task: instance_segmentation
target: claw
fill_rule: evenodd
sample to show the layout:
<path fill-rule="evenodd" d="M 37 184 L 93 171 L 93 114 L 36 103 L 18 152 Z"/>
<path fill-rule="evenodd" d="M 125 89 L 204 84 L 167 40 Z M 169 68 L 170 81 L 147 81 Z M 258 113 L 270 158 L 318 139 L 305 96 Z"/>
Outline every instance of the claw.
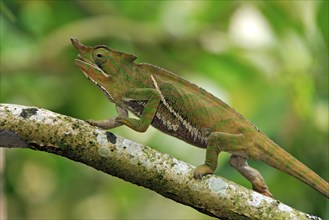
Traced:
<path fill-rule="evenodd" d="M 257 187 L 253 186 L 253 190 L 265 196 L 273 198 L 273 196 L 265 185 L 265 187 Z"/>
<path fill-rule="evenodd" d="M 265 192 L 260 193 L 264 195 L 265 195 L 265 196 L 273 198 L 273 196 L 268 190 Z"/>
<path fill-rule="evenodd" d="M 95 121 L 93 120 L 86 120 L 87 123 L 91 125 L 95 126 Z"/>

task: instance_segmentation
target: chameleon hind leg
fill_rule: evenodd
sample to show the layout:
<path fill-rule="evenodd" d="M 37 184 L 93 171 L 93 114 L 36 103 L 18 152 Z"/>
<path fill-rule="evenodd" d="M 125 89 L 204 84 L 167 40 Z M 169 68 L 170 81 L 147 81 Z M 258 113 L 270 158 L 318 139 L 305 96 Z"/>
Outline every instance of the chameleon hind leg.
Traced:
<path fill-rule="evenodd" d="M 213 173 L 217 166 L 218 156 L 221 150 L 228 151 L 237 150 L 243 138 L 243 134 L 231 134 L 220 132 L 212 132 L 208 138 L 208 142 L 206 150 L 206 159 L 204 164 L 197 167 L 194 171 L 194 178 L 199 179 L 201 179 L 204 175 L 211 174 Z"/>
<path fill-rule="evenodd" d="M 243 134 L 231 134 L 219 132 L 214 132 L 209 136 L 208 143 L 206 151 L 206 157 L 205 164 L 198 166 L 194 171 L 194 178 L 201 179 L 205 175 L 213 173 L 217 166 L 218 156 L 221 150 L 228 152 L 232 152 L 233 154 L 230 159 L 230 165 L 237 169 L 243 176 L 251 182 L 254 190 L 262 194 L 267 196 L 272 197 L 272 195 L 269 191 L 263 178 L 259 172 L 253 168 L 248 165 L 247 160 L 247 153 L 244 158 L 242 155 L 236 155 L 236 154 L 247 151 L 245 145 L 248 140 L 246 140 L 246 136 Z"/>
<path fill-rule="evenodd" d="M 270 193 L 266 184 L 263 178 L 259 172 L 255 169 L 249 166 L 247 162 L 247 159 L 243 157 L 235 155 L 232 155 L 230 159 L 230 165 L 237 169 L 242 175 L 252 183 L 253 190 L 254 190 L 266 196 L 273 197 L 271 193 Z"/>

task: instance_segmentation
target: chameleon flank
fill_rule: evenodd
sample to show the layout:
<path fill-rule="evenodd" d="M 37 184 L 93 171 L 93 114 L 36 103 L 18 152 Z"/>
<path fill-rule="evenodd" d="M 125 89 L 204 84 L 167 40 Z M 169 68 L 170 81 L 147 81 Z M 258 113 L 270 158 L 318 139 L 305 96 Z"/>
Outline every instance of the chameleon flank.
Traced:
<path fill-rule="evenodd" d="M 169 135 L 173 136 L 195 146 L 206 149 L 206 156 L 205 163 L 194 170 L 194 178 L 199 179 L 208 174 L 212 174 L 217 166 L 218 155 L 222 150 L 231 153 L 230 164 L 251 182 L 254 190 L 267 196 L 272 196 L 263 178 L 259 172 L 248 165 L 247 159 L 261 160 L 273 167 L 289 174 L 302 181 L 329 198 L 329 184 L 315 173 L 277 145 L 246 119 L 232 108 L 222 101 L 201 88 L 166 70 L 149 64 L 135 63 L 136 56 L 114 50 L 106 46 L 89 47 L 82 44 L 76 39 L 71 38 L 72 43 L 79 53 L 75 63 L 85 76 L 101 89 L 108 99 L 116 105 L 118 116 L 102 121 L 88 120 L 90 124 L 105 129 L 109 129 L 125 125 L 136 131 L 145 132 L 150 125 Z M 138 119 L 128 117 L 128 111 L 134 113 Z"/>

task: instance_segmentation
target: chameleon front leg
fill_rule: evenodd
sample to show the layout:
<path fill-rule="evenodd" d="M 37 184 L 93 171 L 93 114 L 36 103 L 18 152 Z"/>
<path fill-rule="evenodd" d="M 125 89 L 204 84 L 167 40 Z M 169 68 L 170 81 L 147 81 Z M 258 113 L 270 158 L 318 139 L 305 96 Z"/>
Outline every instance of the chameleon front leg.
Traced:
<path fill-rule="evenodd" d="M 122 108 L 117 105 L 116 106 L 116 111 L 118 112 L 119 116 L 113 117 L 109 119 L 105 120 L 99 120 L 101 121 L 95 120 L 87 120 L 88 123 L 95 126 L 99 127 L 103 129 L 111 129 L 122 125 L 122 123 L 118 121 L 118 118 L 123 118 L 128 117 L 128 111 Z"/>
<path fill-rule="evenodd" d="M 156 89 L 148 88 L 137 88 L 139 89 L 135 89 L 129 90 L 129 91 L 123 99 L 123 101 L 128 101 L 132 100 L 137 101 L 147 101 L 146 106 L 145 104 L 144 109 L 142 115 L 137 119 L 125 117 L 119 117 L 118 116 L 117 121 L 127 126 L 136 131 L 143 132 L 145 132 L 150 125 L 157 111 L 161 98 L 160 94 L 159 93 Z"/>

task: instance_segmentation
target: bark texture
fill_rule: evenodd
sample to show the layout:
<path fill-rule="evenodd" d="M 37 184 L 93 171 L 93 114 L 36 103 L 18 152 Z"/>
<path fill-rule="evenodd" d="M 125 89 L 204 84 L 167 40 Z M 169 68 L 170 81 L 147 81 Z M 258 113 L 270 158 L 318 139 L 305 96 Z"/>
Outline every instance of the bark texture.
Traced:
<path fill-rule="evenodd" d="M 193 166 L 178 160 L 167 154 L 161 153 L 149 147 L 134 142 L 104 130 L 91 126 L 84 121 L 39 108 L 9 104 L 0 104 L 0 147 L 13 148 L 29 148 L 59 155 L 84 164 L 140 186 L 145 187 L 179 203 L 187 205 L 205 214 L 221 219 L 321 219 L 294 209 L 276 200 L 264 196 L 217 176 L 209 175 L 200 180 L 193 179 Z"/>

